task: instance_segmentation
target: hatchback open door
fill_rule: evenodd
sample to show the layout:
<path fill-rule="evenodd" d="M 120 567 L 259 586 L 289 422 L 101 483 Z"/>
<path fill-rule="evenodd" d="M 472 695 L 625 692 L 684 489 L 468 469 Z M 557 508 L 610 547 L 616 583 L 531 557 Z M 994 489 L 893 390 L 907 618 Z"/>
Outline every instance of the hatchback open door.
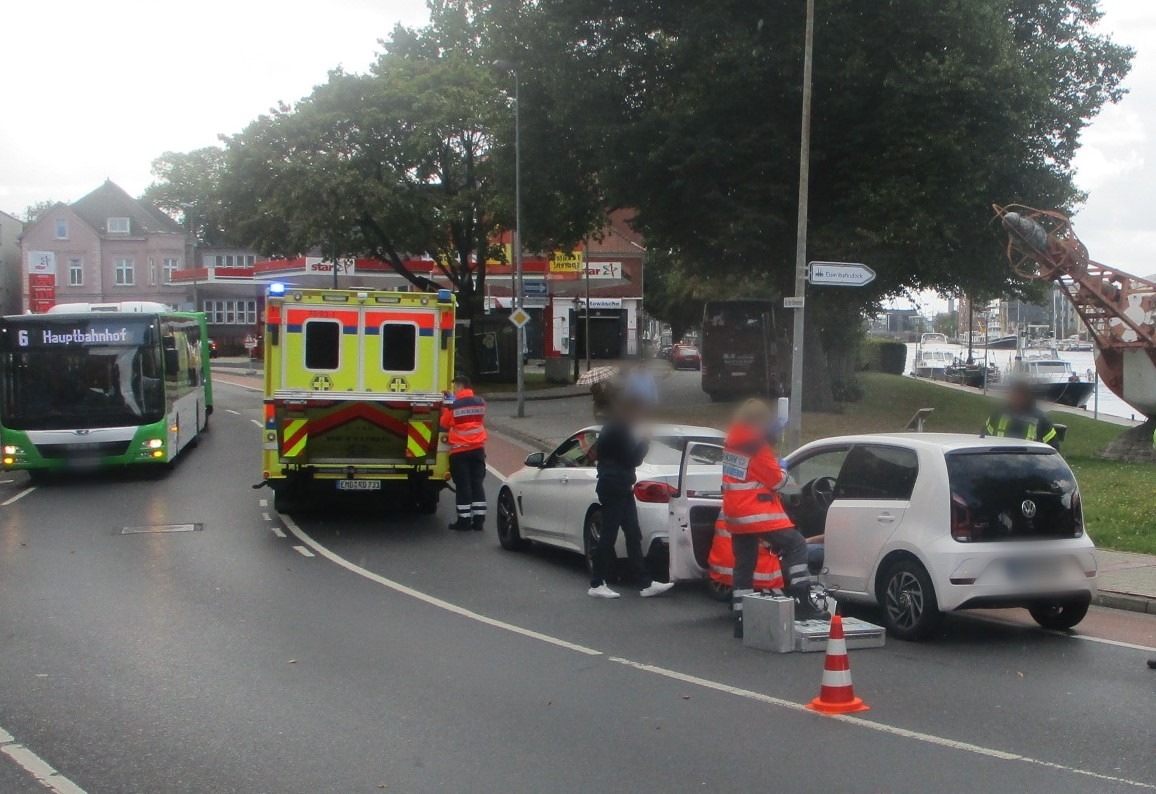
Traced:
<path fill-rule="evenodd" d="M 722 470 L 723 448 L 720 444 L 689 441 L 683 451 L 676 492 L 670 503 L 669 553 L 669 571 L 671 581 L 703 579 L 709 573 L 709 557 L 714 535 L 714 526 L 722 506 Z"/>

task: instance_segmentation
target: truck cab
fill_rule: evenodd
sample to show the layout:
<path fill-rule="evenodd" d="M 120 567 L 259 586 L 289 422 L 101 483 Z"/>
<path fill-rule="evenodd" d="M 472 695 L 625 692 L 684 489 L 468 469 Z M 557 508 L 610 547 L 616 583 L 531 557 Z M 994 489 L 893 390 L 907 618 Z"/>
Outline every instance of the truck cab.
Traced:
<path fill-rule="evenodd" d="M 266 301 L 264 345 L 265 363 L 263 450 L 263 479 L 275 492 L 275 509 L 289 512 L 312 491 L 383 491 L 423 512 L 435 512 L 439 494 L 448 480 L 448 445 L 438 428 L 438 417 L 453 376 L 456 302 L 449 289 L 433 293 L 295 288 L 271 284 Z"/>

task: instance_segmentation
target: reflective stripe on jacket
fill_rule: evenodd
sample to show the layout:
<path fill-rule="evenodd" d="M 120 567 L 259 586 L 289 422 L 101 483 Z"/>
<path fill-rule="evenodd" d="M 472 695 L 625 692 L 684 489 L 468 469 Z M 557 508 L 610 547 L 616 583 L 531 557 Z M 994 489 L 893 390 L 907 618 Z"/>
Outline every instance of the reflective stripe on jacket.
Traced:
<path fill-rule="evenodd" d="M 724 445 L 723 472 L 723 512 L 726 516 L 726 529 L 732 533 L 758 533 L 792 528 L 793 524 L 777 494 L 788 480 L 764 435 L 743 425 L 735 425 L 729 432 Z"/>
<path fill-rule="evenodd" d="M 726 517 L 721 513 L 715 525 L 715 531 L 708 559 L 709 572 L 712 579 L 726 586 L 733 586 L 734 556 L 730 531 L 726 527 Z M 760 545 L 753 582 L 754 590 L 767 591 L 784 587 L 779 558 L 764 545 Z"/>
<path fill-rule="evenodd" d="M 448 433 L 451 454 L 483 448 L 487 439 L 487 434 L 484 426 L 485 404 L 484 398 L 477 397 L 471 389 L 463 389 L 455 395 L 454 403 L 442 409 L 440 424 Z"/>
<path fill-rule="evenodd" d="M 1000 437 L 1021 438 L 1028 441 L 1038 441 L 1049 444 L 1054 442 L 1058 434 L 1055 428 L 1045 414 L 1037 409 L 1032 409 L 1026 412 L 1017 414 L 1006 410 L 1000 411 L 990 416 L 985 425 L 985 434 Z"/>

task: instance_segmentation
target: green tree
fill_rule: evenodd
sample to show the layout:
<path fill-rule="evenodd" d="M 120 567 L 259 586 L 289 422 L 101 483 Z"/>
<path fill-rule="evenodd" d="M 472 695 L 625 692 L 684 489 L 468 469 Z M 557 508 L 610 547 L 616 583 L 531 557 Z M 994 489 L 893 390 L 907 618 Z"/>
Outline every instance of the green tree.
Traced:
<path fill-rule="evenodd" d="M 1082 130 L 1104 104 L 1119 100 L 1132 53 L 1096 32 L 1098 0 L 892 0 L 886 3 L 818 0 L 809 250 L 810 258 L 869 262 L 879 277 L 865 290 L 813 289 L 808 303 L 809 337 L 823 342 L 819 351 L 808 346 L 808 403 L 829 405 L 831 382 L 853 371 L 860 316 L 882 298 L 909 289 L 1002 293 L 1016 285 L 990 230 L 991 202 L 1016 202 L 1068 208 L 1081 199 L 1070 168 Z M 573 96 L 589 101 L 582 113 L 566 116 L 600 157 L 591 164 L 610 205 L 637 207 L 637 225 L 653 248 L 674 251 L 687 266 L 766 275 L 769 294 L 789 292 L 793 278 L 803 5 L 800 0 L 723 0 L 636 4 L 628 15 L 609 0 L 477 3 L 481 29 L 496 40 L 512 36 L 552 78 L 561 107 Z"/>
<path fill-rule="evenodd" d="M 61 202 L 53 200 L 42 200 L 29 205 L 24 209 L 23 218 L 25 224 L 30 224 L 38 220 L 42 217 L 53 207 Z"/>
<path fill-rule="evenodd" d="M 224 148 L 211 146 L 184 153 L 168 151 L 152 161 L 153 181 L 141 197 L 184 224 L 200 244 L 213 246 L 239 244 L 226 230 L 227 219 L 222 205 L 221 186 L 226 166 Z"/>

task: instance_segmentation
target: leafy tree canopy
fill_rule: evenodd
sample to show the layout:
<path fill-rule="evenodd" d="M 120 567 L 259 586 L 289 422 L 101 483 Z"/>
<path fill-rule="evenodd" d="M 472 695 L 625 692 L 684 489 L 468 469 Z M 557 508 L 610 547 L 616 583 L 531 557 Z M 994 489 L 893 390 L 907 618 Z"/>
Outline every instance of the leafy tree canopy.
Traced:
<path fill-rule="evenodd" d="M 225 152 L 221 147 L 211 146 L 184 153 L 167 151 L 152 162 L 154 181 L 146 189 L 142 198 L 186 225 L 200 244 L 214 246 L 239 244 L 226 232 L 227 220 L 222 204 L 221 185 L 226 165 Z"/>

